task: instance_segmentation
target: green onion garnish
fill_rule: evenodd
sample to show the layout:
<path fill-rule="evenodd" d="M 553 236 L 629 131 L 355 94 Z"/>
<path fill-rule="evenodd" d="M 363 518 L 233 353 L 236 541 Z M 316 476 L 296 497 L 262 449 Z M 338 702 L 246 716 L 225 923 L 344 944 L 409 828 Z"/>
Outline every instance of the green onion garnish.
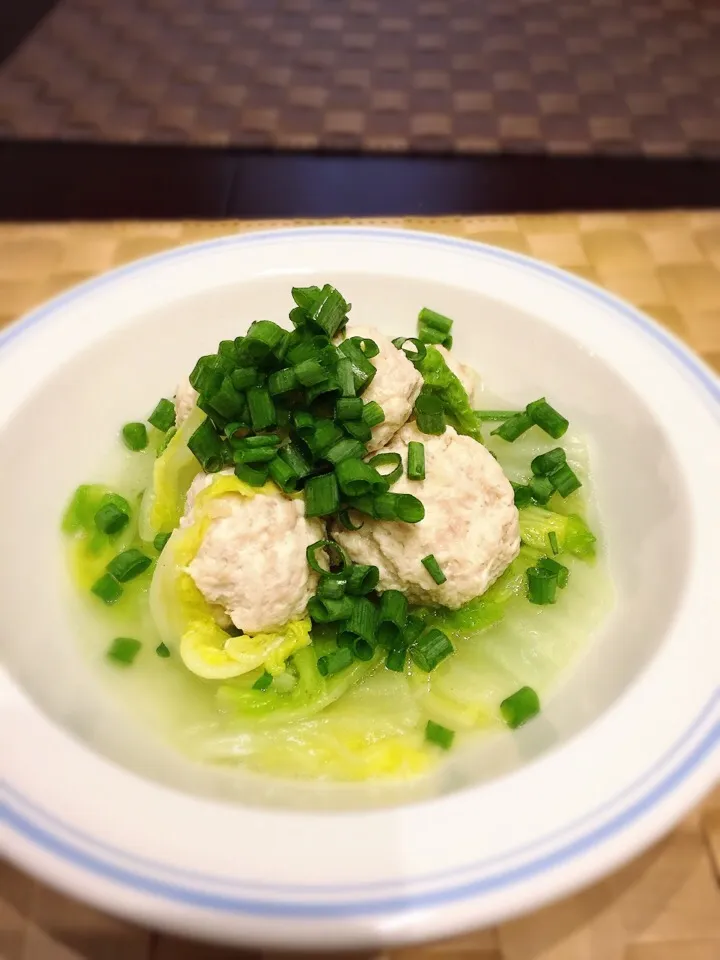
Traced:
<path fill-rule="evenodd" d="M 371 429 L 385 421 L 385 414 L 383 408 L 375 401 L 370 401 L 364 404 L 362 411 L 362 420 Z"/>
<path fill-rule="evenodd" d="M 122 437 L 126 447 L 132 451 L 137 452 L 146 449 L 148 442 L 148 438 L 147 429 L 144 423 L 136 422 L 124 424 L 122 431 Z"/>
<path fill-rule="evenodd" d="M 516 483 L 511 481 L 511 485 L 514 492 L 514 502 L 517 508 L 521 508 L 529 505 L 534 502 L 532 492 L 529 486 Z"/>
<path fill-rule="evenodd" d="M 528 586 L 528 598 L 532 604 L 546 605 L 555 603 L 556 595 L 556 590 L 558 586 L 558 574 L 538 565 L 527 569 L 526 573 Z"/>
<path fill-rule="evenodd" d="M 560 551 L 556 532 L 551 530 L 548 534 L 548 539 L 551 550 L 554 555 L 557 555 Z"/>
<path fill-rule="evenodd" d="M 559 588 L 564 589 L 568 583 L 569 575 L 569 571 L 568 567 L 549 557 L 544 557 L 537 560 L 536 567 L 547 570 L 557 577 L 557 583 Z"/>
<path fill-rule="evenodd" d="M 252 424 L 254 431 L 259 431 L 264 430 L 272 426 L 276 423 L 276 412 L 274 403 L 267 388 L 263 387 L 252 387 L 247 392 L 247 400 Z"/>
<path fill-rule="evenodd" d="M 431 435 L 440 435 L 445 432 L 446 424 L 443 405 L 439 398 L 431 394 L 421 393 L 415 402 L 415 411 L 418 429 L 423 433 Z"/>
<path fill-rule="evenodd" d="M 431 554 L 422 559 L 422 564 L 437 585 L 440 585 L 446 582 L 447 578 L 440 567 L 434 555 Z"/>
<path fill-rule="evenodd" d="M 268 471 L 270 477 L 280 489 L 283 493 L 290 494 L 294 492 L 298 489 L 300 479 L 293 469 L 289 466 L 287 462 L 276 455 L 268 463 Z"/>
<path fill-rule="evenodd" d="M 566 463 L 566 456 L 565 452 L 562 448 L 558 447 L 549 451 L 534 458 L 531 462 L 531 467 L 532 473 L 536 476 L 546 476 L 548 475 Z"/>
<path fill-rule="evenodd" d="M 547 402 L 544 397 L 527 405 L 526 412 L 531 421 L 555 439 L 562 437 L 568 429 L 569 421 L 551 406 Z"/>
<path fill-rule="evenodd" d="M 94 523 L 98 530 L 105 534 L 112 535 L 119 533 L 128 523 L 130 515 L 130 507 L 126 499 L 116 494 L 110 494 L 103 498 L 104 501 L 94 516 Z"/>
<path fill-rule="evenodd" d="M 294 368 L 294 372 L 299 383 L 306 387 L 311 387 L 321 382 L 327 378 L 327 371 L 317 360 L 309 359 L 297 364 Z"/>
<path fill-rule="evenodd" d="M 346 341 L 353 344 L 361 350 L 365 357 L 372 359 L 379 355 L 379 348 L 376 342 L 370 338 L 355 336 Z"/>
<path fill-rule="evenodd" d="M 546 477 L 532 477 L 529 482 L 528 487 L 534 501 L 540 504 L 544 504 L 548 502 L 554 491 L 553 483 Z"/>
<path fill-rule="evenodd" d="M 123 592 L 123 588 L 114 577 L 107 573 L 94 582 L 90 589 L 92 593 L 109 605 L 115 603 L 121 596 Z"/>
<path fill-rule="evenodd" d="M 581 482 L 569 465 L 565 463 L 548 475 L 548 479 L 554 488 L 564 499 L 582 486 Z"/>
<path fill-rule="evenodd" d="M 317 596 L 325 599 L 338 600 L 344 596 L 347 582 L 347 578 L 343 576 L 327 575 L 320 577 L 317 588 Z"/>
<path fill-rule="evenodd" d="M 317 662 L 318 670 L 321 675 L 325 677 L 333 675 L 348 667 L 353 662 L 354 656 L 352 650 L 347 647 L 343 647 L 319 658 Z"/>
<path fill-rule="evenodd" d="M 481 422 L 494 422 L 507 420 L 519 413 L 519 411 L 495 410 L 475 410 L 473 412 L 476 418 Z"/>
<path fill-rule="evenodd" d="M 298 379 L 294 368 L 285 368 L 271 374 L 268 378 L 267 385 L 269 392 L 272 396 L 281 395 L 289 392 L 297 388 L 298 384 Z"/>
<path fill-rule="evenodd" d="M 387 590 L 381 596 L 377 629 L 377 639 L 380 644 L 389 647 L 394 647 L 403 634 L 407 618 L 408 605 L 406 597 L 398 590 Z"/>
<path fill-rule="evenodd" d="M 353 601 L 348 597 L 344 596 L 333 598 L 317 595 L 308 600 L 308 612 L 314 621 L 320 623 L 338 622 L 347 620 L 351 617 L 354 610 Z"/>
<path fill-rule="evenodd" d="M 350 510 L 347 508 L 343 508 L 338 513 L 338 520 L 345 530 L 356 531 L 360 529 L 364 526 L 364 521 L 360 520 L 357 524 L 353 522 L 350 516 Z"/>
<path fill-rule="evenodd" d="M 398 349 L 404 352 L 408 360 L 414 363 L 418 363 L 424 359 L 427 353 L 427 347 L 421 339 L 397 337 L 392 341 L 393 345 Z M 411 343 L 411 349 L 407 349 L 405 345 Z"/>
<path fill-rule="evenodd" d="M 106 654 L 107 658 L 119 664 L 125 665 L 129 665 L 134 661 L 142 646 L 141 642 L 133 638 L 119 637 L 113 640 Z"/>
<path fill-rule="evenodd" d="M 171 653 L 169 649 L 165 644 L 161 642 L 156 648 L 155 652 L 158 657 L 165 659 L 170 657 Z"/>
<path fill-rule="evenodd" d="M 367 565 L 355 564 L 349 569 L 347 580 L 346 591 L 349 595 L 358 596 L 365 595 L 374 590 L 379 581 L 379 571 L 377 567 L 373 565 Z"/>
<path fill-rule="evenodd" d="M 344 324 L 346 320 L 346 315 L 349 310 L 350 306 L 336 289 L 327 283 L 322 289 L 314 302 L 307 312 L 314 323 L 318 327 L 330 338 L 334 337 Z"/>
<path fill-rule="evenodd" d="M 408 445 L 407 472 L 408 479 L 419 481 L 425 479 L 425 450 L 423 442 L 414 441 L 410 441 Z"/>
<path fill-rule="evenodd" d="M 272 675 L 265 670 L 255 681 L 252 685 L 252 689 L 260 691 L 265 691 L 271 686 L 273 679 Z"/>
<path fill-rule="evenodd" d="M 237 442 L 233 450 L 233 459 L 235 463 L 246 463 L 255 464 L 268 463 L 276 457 L 276 450 L 270 446 L 248 446 L 247 440 Z"/>
<path fill-rule="evenodd" d="M 531 687 L 525 686 L 501 702 L 500 711 L 503 718 L 509 727 L 515 729 L 527 722 L 540 712 L 540 702 L 537 694 Z"/>
<path fill-rule="evenodd" d="M 437 667 L 439 663 L 454 652 L 453 644 L 443 632 L 436 628 L 432 628 L 414 642 L 410 649 L 411 658 L 420 669 L 428 673 Z"/>
<path fill-rule="evenodd" d="M 354 397 L 356 392 L 355 387 L 355 380 L 353 374 L 353 367 L 351 361 L 345 357 L 338 361 L 335 372 L 335 375 L 342 397 Z"/>
<path fill-rule="evenodd" d="M 439 724 L 429 719 L 426 726 L 425 733 L 425 740 L 434 744 L 445 750 L 449 750 L 451 748 L 455 735 L 454 731 Z"/>
<path fill-rule="evenodd" d="M 346 630 L 365 640 L 371 644 L 375 644 L 375 634 L 377 619 L 377 612 L 375 607 L 366 597 L 360 596 L 353 602 L 345 598 L 352 606 L 352 612 L 348 619 Z"/>
<path fill-rule="evenodd" d="M 338 420 L 343 421 L 360 420 L 363 416 L 363 402 L 361 398 L 357 397 L 343 397 L 337 400 L 335 410 L 335 415 Z"/>
<path fill-rule="evenodd" d="M 173 425 L 161 438 L 157 448 L 157 457 L 162 455 L 177 432 L 177 428 Z"/>
<path fill-rule="evenodd" d="M 343 493 L 352 498 L 361 497 L 367 494 L 374 494 L 381 493 L 387 490 L 387 481 L 370 465 L 359 459 L 343 459 L 336 465 L 335 470 L 338 482 Z"/>
<path fill-rule="evenodd" d="M 337 542 L 327 539 L 315 542 L 307 547 L 306 552 L 307 563 L 313 571 L 321 575 L 326 575 L 331 567 L 335 567 L 335 572 L 345 572 L 351 565 L 350 561 L 342 547 Z M 327 566 L 323 567 L 317 557 L 318 551 L 325 551 Z"/>
<path fill-rule="evenodd" d="M 298 411 L 293 414 L 293 421 L 296 431 L 302 440 L 307 440 L 314 433 L 316 420 L 314 416 L 309 411 Z"/>
<path fill-rule="evenodd" d="M 107 572 L 119 582 L 123 583 L 131 580 L 142 574 L 151 564 L 152 560 L 139 550 L 135 548 L 130 548 L 117 555 L 107 564 L 106 568 Z"/>
<path fill-rule="evenodd" d="M 273 321 L 262 320 L 253 322 L 244 338 L 235 338 L 237 360 L 240 365 L 259 365 L 263 366 L 273 358 L 273 354 L 284 341 L 286 336 L 286 331 Z"/>
<path fill-rule="evenodd" d="M 239 463 L 235 465 L 234 471 L 235 475 L 238 479 L 252 487 L 258 488 L 264 486 L 268 479 L 269 475 L 269 470 L 268 466 L 260 466 L 254 467 L 244 463 Z"/>
<path fill-rule="evenodd" d="M 283 459 L 297 477 L 301 479 L 309 475 L 311 471 L 310 465 L 305 458 L 299 447 L 291 441 L 288 445 L 280 449 L 278 456 Z"/>
<path fill-rule="evenodd" d="M 402 475 L 403 470 L 402 459 L 400 453 L 379 453 L 367 461 L 370 466 L 376 469 L 386 482 L 390 485 L 394 484 Z M 380 471 L 379 467 L 392 467 L 389 473 L 385 473 Z"/>
<path fill-rule="evenodd" d="M 244 396 L 235 388 L 229 376 L 225 376 L 215 390 L 203 394 L 201 400 L 205 403 L 209 404 L 210 408 L 229 420 L 236 419 L 241 419 L 246 412 L 246 404 Z"/>
<path fill-rule="evenodd" d="M 153 544 L 154 548 L 159 552 L 163 550 L 170 538 L 172 534 L 170 533 L 159 533 L 154 537 Z"/>
<path fill-rule="evenodd" d="M 222 358 L 215 355 L 209 355 L 199 358 L 189 378 L 191 384 L 200 395 L 212 392 L 218 388 L 225 374 L 225 364 Z"/>
<path fill-rule="evenodd" d="M 497 435 L 502 439 L 508 442 L 513 442 L 529 429 L 534 423 L 524 411 L 513 415 L 502 423 L 500 426 L 491 432 L 491 436 Z"/>
<path fill-rule="evenodd" d="M 380 520 L 400 521 L 408 523 L 416 523 L 422 521 L 425 515 L 425 508 L 421 501 L 412 495 L 408 494 L 383 493 L 373 498 L 373 516 Z"/>
<path fill-rule="evenodd" d="M 148 418 L 148 422 L 157 429 L 164 433 L 171 427 L 175 425 L 175 408 L 173 402 L 163 397 Z"/>
<path fill-rule="evenodd" d="M 342 342 L 338 348 L 352 364 L 352 370 L 356 393 L 360 394 L 367 386 L 375 376 L 376 372 L 376 367 L 372 364 L 363 351 L 353 339 L 349 339 Z"/>
<path fill-rule="evenodd" d="M 325 418 L 315 421 L 313 432 L 305 438 L 308 446 L 315 457 L 319 458 L 337 442 L 343 437 L 342 430 L 331 420 Z"/>
<path fill-rule="evenodd" d="M 453 324 L 452 320 L 424 306 L 418 316 L 418 332 L 420 340 L 429 344 L 444 344 L 449 350 L 452 343 L 450 332 Z"/>
<path fill-rule="evenodd" d="M 311 477 L 305 484 L 305 517 L 311 517 L 325 516 L 336 513 L 340 504 L 338 485 L 335 474 L 331 473 L 319 476 Z"/>
<path fill-rule="evenodd" d="M 389 650 L 386 659 L 386 668 L 392 671 L 399 672 L 404 672 L 407 656 L 407 648 L 403 646 L 399 648 Z"/>
<path fill-rule="evenodd" d="M 307 311 L 311 310 L 314 304 L 319 298 L 321 294 L 321 288 L 313 285 L 308 287 L 293 287 L 291 290 L 291 295 L 294 301 L 302 310 Z"/>
<path fill-rule="evenodd" d="M 223 442 L 210 420 L 205 419 L 187 441 L 187 446 L 200 463 L 204 471 L 208 473 L 214 473 L 222 468 L 224 460 L 224 447 Z"/>
<path fill-rule="evenodd" d="M 344 438 L 335 443 L 324 455 L 324 459 L 335 465 L 345 460 L 352 459 L 358 459 L 365 455 L 366 451 L 365 445 L 359 441 L 349 438 Z"/>
<path fill-rule="evenodd" d="M 405 646 L 409 647 L 413 645 L 423 632 L 425 628 L 423 620 L 416 616 L 410 615 L 407 620 L 403 634 L 403 642 Z"/>
<path fill-rule="evenodd" d="M 249 366 L 247 367 L 238 367 L 234 369 L 230 376 L 233 387 L 238 391 L 244 391 L 253 386 L 259 385 L 262 378 L 261 374 L 256 367 Z"/>
<path fill-rule="evenodd" d="M 370 426 L 363 421 L 349 421 L 342 424 L 345 432 L 355 439 L 363 443 L 367 443 L 371 438 L 372 434 Z"/>

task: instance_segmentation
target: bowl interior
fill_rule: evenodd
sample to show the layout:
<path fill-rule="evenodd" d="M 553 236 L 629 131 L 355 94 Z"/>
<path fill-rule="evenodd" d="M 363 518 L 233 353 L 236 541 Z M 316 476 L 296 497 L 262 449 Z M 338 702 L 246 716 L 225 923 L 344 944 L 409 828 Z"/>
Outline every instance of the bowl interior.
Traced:
<path fill-rule="evenodd" d="M 430 304 L 455 318 L 455 353 L 479 372 L 488 391 L 516 405 L 547 393 L 591 440 L 592 467 L 602 525 L 616 587 L 616 607 L 585 654 L 547 704 L 541 718 L 515 735 L 483 738 L 452 756 L 431 779 L 400 788 L 319 784 L 286 784 L 231 771 L 197 766 L 166 747 L 153 733 L 152 691 L 139 685 L 127 696 L 131 675 L 109 671 L 87 639 L 95 627 L 70 599 L 59 534 L 59 519 L 69 495 L 78 483 L 111 479 L 119 458 L 117 430 L 124 421 L 143 418 L 161 395 L 169 396 L 200 354 L 213 350 L 220 339 L 239 335 L 254 318 L 285 319 L 289 308 L 289 287 L 302 278 L 280 271 L 270 277 L 207 289 L 201 296 L 172 300 L 160 309 L 128 315 L 126 325 L 79 352 L 41 381 L 0 434 L 0 501 L 4 508 L 4 549 L 0 555 L 0 579 L 4 586 L 0 617 L 0 641 L 7 670 L 47 715 L 96 751 L 146 777 L 196 793 L 282 806 L 347 807 L 389 803 L 451 791 L 498 775 L 530 761 L 579 733 L 625 691 L 659 649 L 683 590 L 690 522 L 684 479 L 661 424 L 632 387 L 572 337 L 507 304 L 434 281 L 348 271 L 306 281 L 331 281 L 354 303 L 352 320 L 412 336 L 419 306 Z"/>

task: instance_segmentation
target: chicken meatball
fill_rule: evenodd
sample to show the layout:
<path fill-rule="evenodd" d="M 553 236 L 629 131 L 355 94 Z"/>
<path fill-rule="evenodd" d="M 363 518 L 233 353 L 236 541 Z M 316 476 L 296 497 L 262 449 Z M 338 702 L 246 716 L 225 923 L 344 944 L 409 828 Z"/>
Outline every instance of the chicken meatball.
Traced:
<path fill-rule="evenodd" d="M 369 327 L 352 327 L 351 336 L 373 339 L 380 351 L 371 361 L 376 368 L 376 375 L 361 396 L 365 402 L 375 401 L 382 407 L 386 420 L 372 429 L 372 437 L 367 446 L 369 452 L 376 451 L 391 439 L 400 428 L 408 421 L 423 384 L 422 376 L 408 359 L 403 351 L 396 348 L 391 341 L 376 329 Z"/>
<path fill-rule="evenodd" d="M 426 475 L 424 481 L 411 481 L 404 474 L 392 487 L 393 492 L 414 494 L 425 505 L 425 518 L 417 524 L 364 519 L 364 525 L 357 531 L 335 529 L 334 536 L 354 562 L 378 566 L 380 590 L 399 589 L 414 603 L 446 606 L 455 609 L 484 592 L 518 554 L 520 543 L 518 514 L 511 485 L 496 460 L 480 443 L 449 428 L 440 437 L 421 434 L 414 423 L 408 423 L 382 451 L 398 453 L 406 464 L 409 441 L 421 441 L 425 447 Z M 422 564 L 423 558 L 433 554 L 447 580 L 438 586 Z"/>
<path fill-rule="evenodd" d="M 251 634 L 270 631 L 305 616 L 308 601 L 315 591 L 318 575 L 308 566 L 305 548 L 324 537 L 323 524 L 317 520 L 304 518 L 304 500 L 286 498 L 278 491 L 271 493 L 259 493 L 249 498 L 230 493 L 218 497 L 209 504 L 212 518 L 198 551 L 187 569 L 196 586 L 210 604 L 222 611 L 238 629 Z M 193 522 L 193 508 L 196 495 L 214 479 L 201 474 L 193 483 L 188 495 L 188 505 L 181 525 L 187 526 Z"/>
<path fill-rule="evenodd" d="M 189 379 L 185 379 L 178 384 L 174 398 L 176 421 L 176 425 L 178 429 L 189 416 L 199 396 L 197 392 L 190 383 Z"/>
<path fill-rule="evenodd" d="M 458 361 L 455 356 L 451 353 L 443 345 L 435 344 L 436 348 L 443 358 L 449 369 L 460 381 L 472 403 L 476 388 L 478 379 L 476 372 L 470 367 Z"/>

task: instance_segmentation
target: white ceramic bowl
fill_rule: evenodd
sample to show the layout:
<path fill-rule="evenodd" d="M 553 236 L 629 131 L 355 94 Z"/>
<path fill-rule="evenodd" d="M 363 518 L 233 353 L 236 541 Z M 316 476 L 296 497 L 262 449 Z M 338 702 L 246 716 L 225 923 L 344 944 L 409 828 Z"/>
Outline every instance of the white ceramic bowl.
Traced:
<path fill-rule="evenodd" d="M 712 374 L 679 343 L 630 306 L 574 277 L 515 254 L 446 237 L 371 228 L 317 228 L 227 237 L 136 262 L 60 296 L 5 332 L 0 351 L 0 504 L 3 536 L 0 557 L 0 634 L 5 668 L 0 678 L 6 852 L 23 867 L 81 899 L 146 924 L 225 941 L 308 947 L 354 946 L 430 938 L 489 924 L 569 892 L 620 864 L 662 834 L 715 783 L 720 767 L 720 645 L 718 641 L 720 390 Z M 120 423 L 153 406 L 199 355 L 258 318 L 286 316 L 291 284 L 326 281 L 336 284 L 354 304 L 353 318 L 410 335 L 419 306 L 428 304 L 456 319 L 455 349 L 497 393 L 516 403 L 548 392 L 593 440 L 593 467 L 617 591 L 616 608 L 586 655 L 537 720 L 520 731 L 453 753 L 435 778 L 403 804 L 403 795 L 360 788 L 288 785 L 194 767 L 161 746 L 110 697 L 74 638 L 77 626 L 66 598 L 57 522 L 73 486 L 93 478 Z"/>

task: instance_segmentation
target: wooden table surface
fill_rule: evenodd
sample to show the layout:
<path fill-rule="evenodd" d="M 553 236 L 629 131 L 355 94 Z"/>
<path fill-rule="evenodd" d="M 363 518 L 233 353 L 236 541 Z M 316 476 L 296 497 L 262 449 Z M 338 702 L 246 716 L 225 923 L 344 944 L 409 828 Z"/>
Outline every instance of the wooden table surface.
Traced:
<path fill-rule="evenodd" d="M 572 897 L 514 921 L 438 944 L 356 954 L 364 960 L 633 960 L 720 960 L 720 787 L 668 837 L 613 876 Z M 661 213 L 452 218 L 370 222 L 455 235 L 526 253 L 578 274 L 630 300 L 683 339 L 714 368 L 720 371 L 720 211 L 673 212 Z M 0 225 L 0 326 L 63 289 L 114 266 L 175 245 L 239 231 L 291 225 L 289 222 L 224 222 Z M 9 960 L 290 960 L 287 953 L 217 948 L 165 936 L 121 922 L 55 892 L 7 864 L 0 864 L 0 959 Z"/>

